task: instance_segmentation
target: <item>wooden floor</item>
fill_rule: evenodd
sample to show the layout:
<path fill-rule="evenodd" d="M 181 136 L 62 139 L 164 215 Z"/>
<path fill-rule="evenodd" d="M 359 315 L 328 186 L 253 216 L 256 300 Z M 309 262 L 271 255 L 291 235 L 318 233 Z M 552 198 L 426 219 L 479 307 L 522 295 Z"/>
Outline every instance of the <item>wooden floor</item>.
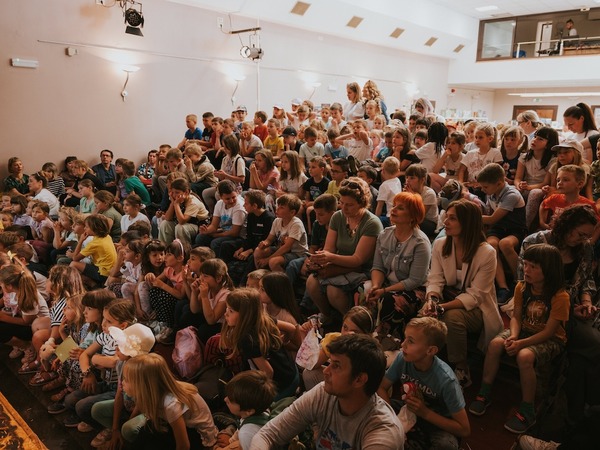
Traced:
<path fill-rule="evenodd" d="M 17 375 L 20 364 L 16 361 L 8 359 L 9 347 L 0 345 L 0 390 L 11 403 L 14 408 L 50 450 L 69 449 L 67 450 L 90 449 L 89 444 L 97 432 L 81 433 L 74 429 L 66 429 L 61 422 L 64 415 L 53 416 L 48 414 L 46 410 L 51 395 L 41 391 L 40 387 L 29 387 L 28 381 L 32 375 Z M 472 433 L 470 437 L 462 441 L 462 448 L 466 450 L 509 450 L 515 441 L 515 436 L 503 428 L 503 424 L 511 412 L 513 407 L 518 406 L 520 399 L 517 369 L 509 367 L 502 367 L 492 394 L 492 404 L 485 416 L 477 417 L 469 414 Z M 474 384 L 465 391 L 467 406 L 476 394 L 479 386 L 481 361 L 473 361 Z"/>

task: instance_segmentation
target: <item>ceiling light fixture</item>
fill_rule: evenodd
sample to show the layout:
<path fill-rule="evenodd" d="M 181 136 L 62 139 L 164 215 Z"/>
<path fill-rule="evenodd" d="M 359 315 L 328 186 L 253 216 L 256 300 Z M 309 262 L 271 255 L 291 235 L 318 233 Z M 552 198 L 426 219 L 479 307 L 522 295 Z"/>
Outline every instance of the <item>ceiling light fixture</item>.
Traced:
<path fill-rule="evenodd" d="M 492 11 L 500 9 L 497 7 L 499 6 L 491 5 L 486 5 L 488 6 L 483 6 L 475 8 L 477 11 L 482 12 Z"/>
<path fill-rule="evenodd" d="M 524 92 L 522 93 L 509 93 L 506 95 L 513 96 L 517 96 L 526 98 L 529 97 L 600 97 L 600 92 Z"/>

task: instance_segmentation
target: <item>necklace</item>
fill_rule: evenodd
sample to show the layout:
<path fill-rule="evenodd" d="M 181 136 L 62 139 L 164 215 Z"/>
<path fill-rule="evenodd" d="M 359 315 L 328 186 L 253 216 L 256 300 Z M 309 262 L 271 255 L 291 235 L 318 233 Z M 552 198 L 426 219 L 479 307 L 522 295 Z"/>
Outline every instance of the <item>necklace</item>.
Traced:
<path fill-rule="evenodd" d="M 346 229 L 348 234 L 352 239 L 356 234 L 357 230 L 361 223 L 364 212 L 361 212 L 354 227 L 351 227 L 350 222 L 350 218 L 346 217 Z"/>

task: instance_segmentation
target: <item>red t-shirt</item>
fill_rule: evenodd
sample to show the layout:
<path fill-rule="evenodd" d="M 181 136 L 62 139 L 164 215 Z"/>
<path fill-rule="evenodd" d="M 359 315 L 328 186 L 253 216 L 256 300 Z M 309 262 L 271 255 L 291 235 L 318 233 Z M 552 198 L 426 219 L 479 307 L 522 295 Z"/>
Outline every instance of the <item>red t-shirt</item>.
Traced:
<path fill-rule="evenodd" d="M 542 208 L 546 210 L 550 210 L 552 215 L 557 215 L 561 213 L 566 207 L 576 204 L 582 204 L 591 206 L 598 217 L 598 214 L 594 202 L 580 195 L 575 202 L 571 203 L 568 202 L 564 194 L 553 194 L 546 198 L 542 203 Z"/>

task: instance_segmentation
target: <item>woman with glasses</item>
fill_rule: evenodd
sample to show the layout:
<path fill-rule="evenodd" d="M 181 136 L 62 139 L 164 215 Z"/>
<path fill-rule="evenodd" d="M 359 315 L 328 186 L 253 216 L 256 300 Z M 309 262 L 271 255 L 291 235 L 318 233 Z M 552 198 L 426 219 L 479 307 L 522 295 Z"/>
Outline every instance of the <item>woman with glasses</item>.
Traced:
<path fill-rule="evenodd" d="M 427 282 L 426 302 L 422 310 L 422 314 L 435 316 L 445 323 L 448 329 L 447 346 L 448 360 L 455 370 L 456 376 L 463 389 L 471 385 L 470 371 L 467 360 L 467 333 L 476 333 L 480 335 L 478 346 L 484 353 L 488 344 L 504 327 L 498 310 L 494 285 L 497 261 L 496 252 L 492 246 L 487 243 L 483 230 L 481 209 L 475 204 L 466 200 L 451 202 L 447 209 L 444 225 L 446 236 L 435 241 L 433 245 L 431 267 Z"/>
<path fill-rule="evenodd" d="M 367 297 L 367 302 L 371 307 L 378 302 L 379 321 L 384 329 L 377 331 L 402 337 L 405 325 L 417 312 L 421 307 L 426 294 L 424 286 L 427 277 L 431 256 L 431 245 L 427 236 L 419 227 L 425 216 L 425 207 L 420 195 L 407 192 L 400 192 L 394 198 L 394 206 L 390 213 L 391 227 L 386 228 L 378 237 L 371 274 L 371 288 Z"/>
<path fill-rule="evenodd" d="M 323 251 L 319 251 L 310 257 L 309 266 L 313 273 L 307 280 L 307 290 L 311 298 L 323 315 L 323 322 L 327 324 L 332 322 L 332 315 L 337 312 L 340 318 L 351 308 L 350 296 L 362 282 L 368 279 L 368 273 L 372 266 L 377 237 L 383 229 L 380 219 L 368 210 L 371 200 L 371 194 L 368 184 L 360 178 L 352 177 L 341 182 L 339 191 L 340 197 L 339 201 L 340 209 L 332 215 Z"/>
<path fill-rule="evenodd" d="M 566 283 L 566 289 L 571 299 L 571 311 L 567 333 L 567 351 L 569 359 L 568 379 L 565 385 L 567 392 L 569 416 L 571 420 L 577 421 L 582 420 L 586 398 L 587 378 L 584 374 L 591 367 L 597 367 L 600 362 L 600 323 L 596 299 L 596 287 L 593 274 L 594 268 L 594 247 L 592 240 L 598 221 L 597 213 L 588 205 L 573 205 L 563 210 L 561 214 L 555 217 L 551 229 L 538 232 L 527 237 L 522 243 L 521 256 L 528 247 L 534 244 L 543 243 L 554 245 L 560 251 Z M 521 259 L 518 266 L 518 279 L 523 279 L 523 267 Z"/>
<path fill-rule="evenodd" d="M 535 131 L 542 125 L 538 115 L 534 110 L 528 110 L 521 113 L 517 116 L 517 121 L 518 125 L 523 131 L 530 142 L 534 137 Z"/>

